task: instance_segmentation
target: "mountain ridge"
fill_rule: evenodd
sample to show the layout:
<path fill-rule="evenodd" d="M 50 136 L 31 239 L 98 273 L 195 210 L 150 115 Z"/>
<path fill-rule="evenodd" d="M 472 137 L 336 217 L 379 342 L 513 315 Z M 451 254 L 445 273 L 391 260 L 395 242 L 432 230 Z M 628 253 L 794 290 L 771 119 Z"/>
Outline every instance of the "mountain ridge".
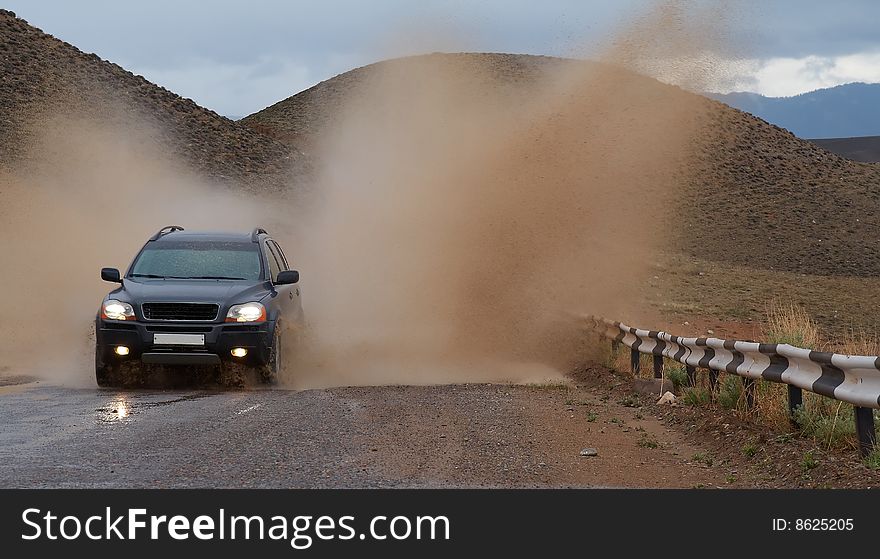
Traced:
<path fill-rule="evenodd" d="M 807 139 L 849 138 L 880 135 L 880 90 L 880 84 L 875 83 L 854 82 L 785 97 L 770 97 L 751 92 L 705 93 L 707 97 L 720 101 L 789 130 L 799 137 Z"/>

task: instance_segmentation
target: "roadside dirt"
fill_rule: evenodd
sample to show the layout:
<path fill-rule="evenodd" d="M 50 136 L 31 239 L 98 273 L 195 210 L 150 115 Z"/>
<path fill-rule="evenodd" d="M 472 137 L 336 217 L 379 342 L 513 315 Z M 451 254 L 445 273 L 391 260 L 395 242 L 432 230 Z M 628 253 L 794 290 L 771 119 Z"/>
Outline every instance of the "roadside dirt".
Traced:
<path fill-rule="evenodd" d="M 776 433 L 713 407 L 699 409 L 656 405 L 653 398 L 634 395 L 630 378 L 597 366 L 577 372 L 574 383 L 555 385 L 457 385 L 426 387 L 351 388 L 332 390 L 336 395 L 360 402 L 363 420 L 379 429 L 368 436 L 368 453 L 358 466 L 386 477 L 389 484 L 407 486 L 705 488 L 880 487 L 880 474 L 862 464 L 854 451 L 831 451 L 816 447 L 815 442 L 787 433 Z M 595 448 L 598 456 L 581 456 L 582 449 Z M 812 456 L 816 466 L 803 466 L 805 454 Z"/>
<path fill-rule="evenodd" d="M 699 448 L 698 453 L 687 456 L 689 464 L 707 468 L 723 479 L 717 486 L 751 488 L 867 488 L 880 487 L 880 470 L 872 470 L 862 462 L 856 450 L 829 448 L 813 439 L 801 436 L 795 429 L 779 430 L 750 420 L 714 404 L 692 407 L 678 402 L 674 405 L 656 405 L 656 398 L 634 395 L 632 391 L 632 376 L 595 366 L 575 373 L 578 389 L 599 394 L 613 401 L 635 402 L 643 416 L 657 422 L 693 447 Z"/>
<path fill-rule="evenodd" d="M 353 388 L 332 390 L 335 395 L 360 402 L 363 421 L 379 429 L 369 435 L 369 453 L 358 466 L 366 470 L 378 467 L 393 485 L 446 487 L 631 487 L 635 488 L 766 487 L 799 485 L 787 476 L 774 481 L 745 457 L 722 453 L 719 440 L 707 429 L 695 430 L 675 419 L 685 416 L 675 409 L 654 406 L 649 399 L 632 396 L 629 380 L 597 367 L 580 372 L 575 383 L 555 385 L 457 385 L 420 387 Z M 581 456 L 582 449 L 595 448 L 598 456 Z"/>
<path fill-rule="evenodd" d="M 572 386 L 455 385 L 451 386 L 385 388 L 380 399 L 365 400 L 363 414 L 371 424 L 384 426 L 370 448 L 383 471 L 401 485 L 516 487 L 687 487 L 723 485 L 724 479 L 718 472 L 687 461 L 700 450 L 655 419 L 595 393 Z M 599 456 L 585 457 L 579 454 L 584 448 L 596 448 Z M 348 389 L 344 395 L 360 399 L 356 393 L 367 389 Z M 651 441 L 657 448 L 642 445 L 639 441 Z"/>

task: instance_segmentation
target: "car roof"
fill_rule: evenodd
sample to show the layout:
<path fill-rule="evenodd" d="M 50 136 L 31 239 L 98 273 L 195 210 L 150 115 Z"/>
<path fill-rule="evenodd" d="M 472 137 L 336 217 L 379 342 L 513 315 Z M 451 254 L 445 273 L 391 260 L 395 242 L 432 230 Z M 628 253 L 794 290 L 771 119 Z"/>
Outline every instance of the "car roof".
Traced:
<path fill-rule="evenodd" d="M 194 242 L 214 242 L 218 241 L 223 242 L 252 242 L 252 233 L 232 232 L 208 231 L 175 231 L 163 234 L 153 242 L 174 241 L 180 241 L 182 240 Z"/>

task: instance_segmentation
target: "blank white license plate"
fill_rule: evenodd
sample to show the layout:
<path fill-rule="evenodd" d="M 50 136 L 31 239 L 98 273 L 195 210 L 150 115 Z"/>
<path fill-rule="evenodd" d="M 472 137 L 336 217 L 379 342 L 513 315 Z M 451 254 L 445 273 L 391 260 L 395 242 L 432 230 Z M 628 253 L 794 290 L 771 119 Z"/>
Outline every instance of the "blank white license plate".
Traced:
<path fill-rule="evenodd" d="M 162 333 L 154 333 L 154 345 L 182 345 L 203 346 L 205 343 L 205 338 L 204 334 L 184 334 Z"/>

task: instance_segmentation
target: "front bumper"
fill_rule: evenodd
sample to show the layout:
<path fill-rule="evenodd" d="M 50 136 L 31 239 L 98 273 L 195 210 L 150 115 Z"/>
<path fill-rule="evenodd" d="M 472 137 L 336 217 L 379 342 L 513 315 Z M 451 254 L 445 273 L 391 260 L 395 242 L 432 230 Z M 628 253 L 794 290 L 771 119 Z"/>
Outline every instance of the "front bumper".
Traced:
<path fill-rule="evenodd" d="M 147 363 L 178 365 L 216 365 L 222 362 L 240 362 L 255 366 L 265 365 L 269 359 L 274 332 L 275 322 L 269 321 L 257 324 L 235 323 L 209 323 L 197 324 L 166 322 L 158 323 L 150 322 L 105 320 L 100 317 L 96 318 L 96 350 L 102 355 L 104 362 L 139 361 Z M 205 346 L 181 346 L 157 345 L 153 343 L 155 333 L 177 333 L 204 334 Z M 249 350 L 244 358 L 236 358 L 231 355 L 231 349 L 240 347 Z M 129 355 L 119 356 L 114 353 L 115 346 L 125 346 L 129 348 Z"/>

